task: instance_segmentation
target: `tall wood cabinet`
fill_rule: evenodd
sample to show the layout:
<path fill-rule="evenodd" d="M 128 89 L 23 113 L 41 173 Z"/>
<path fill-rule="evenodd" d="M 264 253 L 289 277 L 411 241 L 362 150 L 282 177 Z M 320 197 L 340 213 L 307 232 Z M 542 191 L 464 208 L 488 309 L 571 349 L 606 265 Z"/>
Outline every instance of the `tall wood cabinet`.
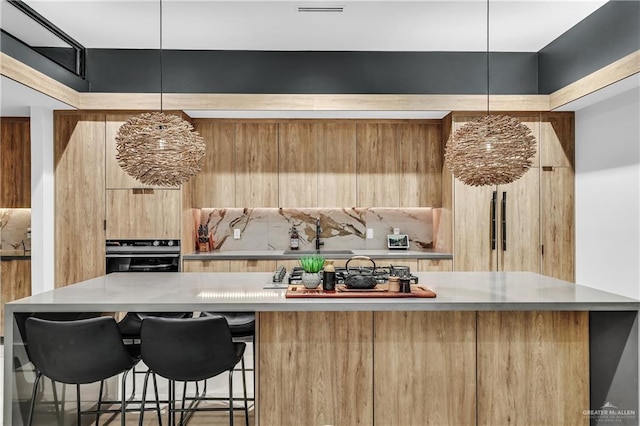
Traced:
<path fill-rule="evenodd" d="M 532 167 L 522 178 L 510 184 L 491 187 L 471 187 L 454 180 L 454 271 L 531 271 L 567 280 L 573 281 L 573 168 L 567 165 L 573 163 L 573 114 L 559 113 L 545 113 L 536 115 L 513 114 L 530 127 L 538 142 L 537 154 Z M 474 117 L 454 114 L 452 128 L 453 132 Z M 563 166 L 552 166 L 551 162 L 559 163 Z"/>
<path fill-rule="evenodd" d="M 0 122 L 0 172 L 0 208 L 27 208 L 31 206 L 31 172 L 30 119 L 26 117 L 1 117 Z"/>
<path fill-rule="evenodd" d="M 4 305 L 11 301 L 27 297 L 31 295 L 31 261 L 27 259 L 22 259 L 18 260 L 0 260 L 0 276 L 2 280 L 0 307 L 0 336 L 4 336 Z"/>

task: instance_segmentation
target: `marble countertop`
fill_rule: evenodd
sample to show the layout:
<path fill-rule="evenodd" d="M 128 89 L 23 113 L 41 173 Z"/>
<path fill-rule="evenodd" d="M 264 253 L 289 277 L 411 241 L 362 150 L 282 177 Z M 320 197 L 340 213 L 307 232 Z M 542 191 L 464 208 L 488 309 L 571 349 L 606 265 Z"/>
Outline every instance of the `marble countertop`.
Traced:
<path fill-rule="evenodd" d="M 429 272 L 417 273 L 420 284 L 434 290 L 438 296 L 433 299 L 404 298 L 390 299 L 286 299 L 284 289 L 268 289 L 262 288 L 270 281 L 271 273 L 114 273 L 12 302 L 4 306 L 9 316 L 13 312 L 62 312 L 79 311 L 92 312 L 143 311 L 345 311 L 427 311 L 431 310 L 454 311 L 487 310 L 611 310 L 639 310 L 640 301 L 614 294 L 528 272 Z"/>
<path fill-rule="evenodd" d="M 305 254 L 313 254 L 316 252 L 306 251 L 302 251 L 289 254 L 282 250 L 238 250 L 234 251 L 222 251 L 196 252 L 183 255 L 183 260 L 243 260 L 296 259 Z M 380 259 L 396 259 L 400 258 L 417 259 L 452 259 L 452 254 L 433 251 L 389 250 L 352 250 L 353 254 L 334 254 L 331 249 L 324 249 L 319 253 L 330 259 L 347 259 L 356 255 L 362 255 L 370 257 L 375 260 Z"/>

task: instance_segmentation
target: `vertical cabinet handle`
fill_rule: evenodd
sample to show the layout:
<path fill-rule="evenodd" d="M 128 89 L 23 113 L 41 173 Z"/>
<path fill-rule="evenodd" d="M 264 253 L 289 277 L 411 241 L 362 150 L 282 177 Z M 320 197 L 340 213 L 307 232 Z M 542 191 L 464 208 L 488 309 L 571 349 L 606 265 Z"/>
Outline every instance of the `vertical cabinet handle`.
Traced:
<path fill-rule="evenodd" d="M 496 230 L 497 226 L 496 211 L 497 195 L 497 191 L 493 191 L 491 203 L 491 249 L 494 250 L 496 249 Z"/>
<path fill-rule="evenodd" d="M 502 250 L 505 251 L 507 250 L 506 243 L 507 234 L 506 217 L 506 192 L 503 192 L 503 195 L 501 203 L 502 211 L 501 215 L 502 233 Z"/>

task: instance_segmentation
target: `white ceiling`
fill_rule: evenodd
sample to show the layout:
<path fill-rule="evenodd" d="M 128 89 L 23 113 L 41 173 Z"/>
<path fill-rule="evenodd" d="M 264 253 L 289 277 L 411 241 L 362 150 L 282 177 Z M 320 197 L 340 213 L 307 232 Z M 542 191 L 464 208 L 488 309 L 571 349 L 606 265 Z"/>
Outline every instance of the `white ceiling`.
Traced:
<path fill-rule="evenodd" d="M 296 0 L 278 1 L 219 1 L 163 0 L 163 48 L 170 49 L 382 51 L 486 51 L 486 0 L 448 1 L 361 1 L 357 0 L 339 1 Z M 27 4 L 87 48 L 158 48 L 160 43 L 159 14 L 160 0 L 115 1 L 95 0 L 25 0 Z M 603 0 L 490 0 L 490 47 L 492 51 L 536 52 L 604 4 Z M 343 13 L 297 13 L 298 5 L 309 6 L 344 6 Z M 16 20 L 12 7 L 3 0 L 3 29 Z"/>

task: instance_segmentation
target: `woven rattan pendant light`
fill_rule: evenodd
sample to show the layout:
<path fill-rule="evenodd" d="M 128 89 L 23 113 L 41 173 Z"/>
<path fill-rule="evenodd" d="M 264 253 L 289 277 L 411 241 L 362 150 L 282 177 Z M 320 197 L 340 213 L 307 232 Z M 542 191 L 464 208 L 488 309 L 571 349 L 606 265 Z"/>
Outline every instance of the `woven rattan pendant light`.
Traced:
<path fill-rule="evenodd" d="M 177 187 L 200 171 L 205 151 L 205 145 L 202 137 L 195 131 L 190 123 L 175 115 L 171 115 L 163 113 L 162 38 L 162 0 L 160 2 L 160 112 L 144 113 L 130 119 L 119 128 L 116 138 L 116 159 L 125 172 L 137 180 L 148 185 L 167 187 Z"/>
<path fill-rule="evenodd" d="M 487 115 L 471 121 L 467 123 L 449 137 L 445 149 L 445 162 L 451 173 L 459 180 L 465 184 L 473 186 L 490 186 L 510 183 L 522 177 L 531 166 L 536 152 L 536 143 L 535 138 L 530 129 L 515 118 L 503 115 L 490 115 L 489 95 L 490 91 L 489 68 L 489 0 L 487 0 L 487 51 L 486 58 L 487 80 Z"/>

